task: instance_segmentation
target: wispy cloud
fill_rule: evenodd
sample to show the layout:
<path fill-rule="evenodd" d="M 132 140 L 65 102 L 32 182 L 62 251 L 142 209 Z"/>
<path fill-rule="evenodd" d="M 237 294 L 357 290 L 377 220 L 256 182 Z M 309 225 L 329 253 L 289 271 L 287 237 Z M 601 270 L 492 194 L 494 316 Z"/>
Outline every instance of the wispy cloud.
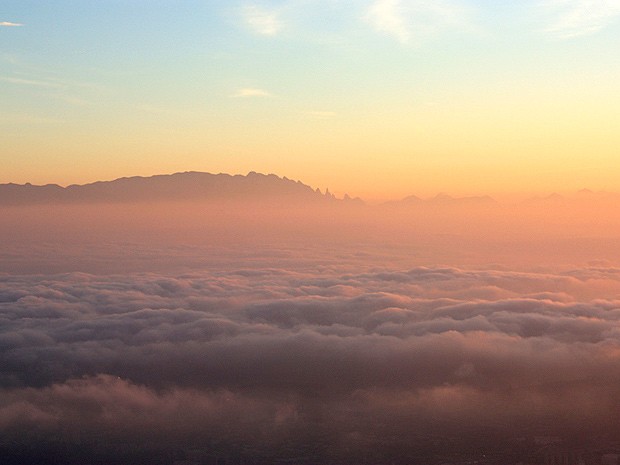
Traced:
<path fill-rule="evenodd" d="M 620 18 L 620 0 L 544 0 L 542 3 L 543 8 L 552 12 L 555 16 L 551 23 L 544 31 L 556 38 L 564 39 L 596 33 Z"/>
<path fill-rule="evenodd" d="M 58 76 L 53 73 L 45 71 L 38 71 L 36 75 L 33 75 L 25 73 L 16 73 L 12 76 L 0 76 L 0 81 L 2 81 L 17 85 L 22 85 L 46 88 L 76 88 L 96 90 L 102 90 L 100 85 L 88 82 L 77 81 Z M 10 63 L 16 64 L 17 60 L 10 56 L 3 56 L 3 58 Z"/>
<path fill-rule="evenodd" d="M 15 65 L 19 63 L 19 61 L 17 57 L 13 54 L 7 53 L 0 53 L 0 61 L 6 63 L 13 65 Z"/>
<path fill-rule="evenodd" d="M 377 31 L 389 34 L 395 37 L 400 41 L 404 43 L 409 41 L 411 36 L 411 32 L 405 21 L 400 0 L 376 0 L 369 8 L 367 12 L 366 18 L 373 26 Z"/>
<path fill-rule="evenodd" d="M 58 88 L 65 86 L 61 83 L 52 81 L 44 80 L 39 80 L 27 79 L 11 77 L 0 77 L 0 81 L 8 82 L 12 84 L 32 86 L 50 88 Z"/>
<path fill-rule="evenodd" d="M 65 123 L 65 121 L 61 119 L 51 118 L 28 114 L 6 114 L 4 115 L 0 115 L 0 125 L 37 125 L 60 124 Z"/>
<path fill-rule="evenodd" d="M 417 0 L 408 1 L 402 0 L 374 0 L 367 9 L 364 18 L 376 31 L 392 36 L 402 43 L 408 43 L 415 39 L 419 39 L 436 33 L 445 28 L 466 25 L 468 21 L 466 12 L 460 5 L 446 0 L 440 0 L 432 2 Z"/>
<path fill-rule="evenodd" d="M 245 23 L 252 31 L 260 35 L 273 36 L 279 33 L 283 27 L 282 22 L 277 11 L 267 9 L 254 5 L 247 5 L 242 10 L 242 16 Z"/>
<path fill-rule="evenodd" d="M 236 98 L 259 97 L 268 97 L 273 95 L 271 93 L 265 90 L 257 88 L 240 88 L 233 94 L 231 96 Z"/>
<path fill-rule="evenodd" d="M 0 76 L 0 82 L 4 82 L 18 86 L 22 86 L 38 88 L 49 98 L 52 98 L 73 106 L 93 106 L 93 102 L 78 95 L 86 91 L 101 90 L 101 88 L 95 84 L 65 80 L 52 77 L 30 78 L 31 77 Z M 40 123 L 40 120 L 35 121 Z"/>
<path fill-rule="evenodd" d="M 18 23 L 5 21 L 1 21 L 3 22 L 0 22 L 0 27 L 20 27 L 24 25 L 20 23 Z"/>

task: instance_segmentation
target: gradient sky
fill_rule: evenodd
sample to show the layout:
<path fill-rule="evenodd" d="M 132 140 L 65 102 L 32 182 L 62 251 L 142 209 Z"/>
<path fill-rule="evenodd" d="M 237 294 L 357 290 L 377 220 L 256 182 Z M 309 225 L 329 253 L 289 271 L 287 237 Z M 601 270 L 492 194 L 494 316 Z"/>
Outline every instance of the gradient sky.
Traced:
<path fill-rule="evenodd" d="M 0 9 L 0 182 L 71 183 L 190 170 L 244 174 L 252 170 L 299 179 L 315 187 L 370 198 L 395 198 L 410 195 L 540 192 L 584 188 L 617 190 L 620 170 L 620 0 L 528 0 L 513 2 L 474 0 L 299 0 L 283 1 L 147 0 L 55 1 L 3 0 Z"/>

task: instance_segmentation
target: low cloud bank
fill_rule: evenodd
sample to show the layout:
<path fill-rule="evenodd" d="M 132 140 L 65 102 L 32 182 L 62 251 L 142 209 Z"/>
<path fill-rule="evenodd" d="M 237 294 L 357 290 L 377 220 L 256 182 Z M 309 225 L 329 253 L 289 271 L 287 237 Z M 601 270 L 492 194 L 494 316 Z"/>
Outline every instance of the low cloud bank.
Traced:
<path fill-rule="evenodd" d="M 224 457 L 232 463 L 295 459 L 302 463 L 346 463 L 431 462 L 451 453 L 478 455 L 499 450 L 523 458 L 537 450 L 533 438 L 556 437 L 578 448 L 620 440 L 617 414 L 620 408 L 620 269 L 593 267 L 552 273 L 417 267 L 409 270 L 369 269 L 309 265 L 295 270 L 273 266 L 167 274 L 142 273 L 102 276 L 79 273 L 51 275 L 0 275 L 0 455 L 10 464 L 26 459 L 40 463 L 126 463 L 137 458 L 155 463 L 189 460 L 205 463 Z"/>

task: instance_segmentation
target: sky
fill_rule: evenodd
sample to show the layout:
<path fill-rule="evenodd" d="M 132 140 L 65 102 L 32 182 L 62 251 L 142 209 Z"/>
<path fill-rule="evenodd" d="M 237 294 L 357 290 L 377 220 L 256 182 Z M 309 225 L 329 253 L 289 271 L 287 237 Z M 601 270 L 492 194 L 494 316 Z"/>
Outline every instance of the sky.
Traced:
<path fill-rule="evenodd" d="M 582 189 L 617 191 L 620 138 L 618 127 L 620 102 L 620 0 L 527 0 L 509 3 L 477 0 L 300 0 L 280 1 L 148 0 L 56 1 L 3 0 L 0 9 L 0 182 L 72 184 L 136 175 L 149 175 L 191 170 L 240 174 L 255 171 L 286 176 L 332 192 L 377 199 L 401 198 L 407 195 L 541 193 Z"/>

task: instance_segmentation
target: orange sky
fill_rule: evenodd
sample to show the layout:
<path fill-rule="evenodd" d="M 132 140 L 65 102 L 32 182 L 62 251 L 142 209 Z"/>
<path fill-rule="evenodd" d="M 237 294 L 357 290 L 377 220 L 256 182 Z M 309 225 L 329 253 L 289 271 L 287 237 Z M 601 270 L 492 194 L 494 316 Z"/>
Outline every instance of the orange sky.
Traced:
<path fill-rule="evenodd" d="M 431 3 L 394 0 L 356 0 L 352 2 L 186 2 L 181 9 L 166 1 L 149 8 L 142 4 L 105 6 L 86 3 L 78 6 L 63 0 L 52 7 L 33 7 L 18 1 L 4 2 L 0 30 L 0 127 L 2 139 L 0 182 L 72 184 L 136 175 L 148 175 L 192 170 L 219 173 L 273 172 L 342 195 L 346 193 L 371 200 L 400 198 L 412 194 L 428 197 L 444 191 L 455 195 L 547 193 L 582 189 L 617 191 L 619 167 L 620 66 L 615 45 L 620 38 L 620 9 L 612 2 L 554 2 L 530 0 L 512 6 L 475 0 L 444 0 L 440 9 Z M 58 15 L 65 7 L 71 14 Z"/>

